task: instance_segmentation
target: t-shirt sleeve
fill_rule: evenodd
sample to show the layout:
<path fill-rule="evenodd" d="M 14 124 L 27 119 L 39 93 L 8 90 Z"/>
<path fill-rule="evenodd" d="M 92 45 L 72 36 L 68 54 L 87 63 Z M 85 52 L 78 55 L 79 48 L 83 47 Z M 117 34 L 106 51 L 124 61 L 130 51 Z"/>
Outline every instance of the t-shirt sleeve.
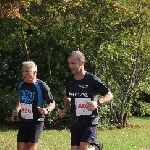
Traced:
<path fill-rule="evenodd" d="M 20 92 L 20 88 L 24 82 L 24 80 L 21 80 L 17 85 L 16 89 L 18 93 Z M 20 99 L 20 96 L 18 94 L 18 99 Z"/>
<path fill-rule="evenodd" d="M 102 96 L 106 95 L 109 91 L 110 93 L 110 89 L 104 85 L 102 81 L 96 76 L 93 76 L 94 80 L 93 79 L 94 83 L 94 89 L 95 93 L 100 94 Z"/>
<path fill-rule="evenodd" d="M 44 81 L 43 83 L 43 97 L 47 103 L 53 103 L 54 99 L 53 100 L 53 95 L 51 93 L 50 88 Z"/>

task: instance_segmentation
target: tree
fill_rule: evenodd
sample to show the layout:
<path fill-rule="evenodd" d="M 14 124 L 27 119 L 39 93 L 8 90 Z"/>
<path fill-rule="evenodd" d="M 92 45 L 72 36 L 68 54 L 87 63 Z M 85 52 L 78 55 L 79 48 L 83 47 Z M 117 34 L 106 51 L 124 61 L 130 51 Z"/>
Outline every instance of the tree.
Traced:
<path fill-rule="evenodd" d="M 126 125 L 127 117 L 131 111 L 131 107 L 132 101 L 137 99 L 139 91 L 142 87 L 147 85 L 148 78 L 147 74 L 150 67 L 150 62 L 149 58 L 150 54 L 149 49 L 150 47 L 149 42 L 150 42 L 148 37 L 150 32 L 149 31 L 149 27 L 148 25 L 150 20 L 148 19 L 149 9 L 149 4 L 145 2 L 137 3 L 131 0 L 129 6 L 127 2 L 123 5 L 117 3 L 116 9 L 121 8 L 118 15 L 118 19 L 111 22 L 111 24 L 107 25 L 111 29 L 107 31 L 110 34 L 109 39 L 104 42 L 104 47 L 105 51 L 103 57 L 104 55 L 104 64 L 109 71 L 107 71 L 109 78 L 113 79 L 111 84 L 113 88 L 112 89 L 115 94 L 114 101 L 115 111 L 117 112 L 119 127 L 125 127 Z M 115 84 L 115 86 L 112 85 Z M 121 97 L 121 102 L 120 100 Z"/>
<path fill-rule="evenodd" d="M 1 86 L 5 90 L 6 86 L 12 90 L 16 85 L 10 81 L 21 79 L 21 62 L 29 59 L 35 61 L 38 66 L 38 78 L 41 78 L 49 84 L 57 100 L 57 107 L 61 107 L 63 102 L 62 98 L 64 91 L 63 83 L 65 78 L 70 72 L 67 66 L 67 61 L 68 55 L 71 51 L 79 49 L 85 54 L 87 60 L 85 68 L 90 72 L 99 76 L 102 80 L 111 90 L 114 94 L 114 99 L 110 104 L 103 116 L 109 116 L 117 124 L 121 127 L 125 127 L 126 125 L 127 117 L 131 111 L 132 102 L 138 99 L 140 89 L 141 90 L 149 91 L 148 90 L 149 58 L 149 16 L 150 6 L 148 1 L 141 0 L 140 2 L 119 0 L 112 1 L 110 0 L 84 0 L 66 1 L 28 0 L 24 1 L 18 0 L 11 0 L 7 1 L 1 1 L 1 10 L 3 9 L 7 11 L 1 11 L 0 26 L 0 53 L 2 57 L 0 59 L 2 72 L 1 77 L 6 77 L 1 79 Z M 17 9 L 17 13 L 22 14 L 23 18 L 19 18 L 13 11 L 13 17 L 10 15 L 13 8 Z M 17 74 L 17 78 L 11 78 Z M 12 4 L 12 9 L 8 10 Z"/>

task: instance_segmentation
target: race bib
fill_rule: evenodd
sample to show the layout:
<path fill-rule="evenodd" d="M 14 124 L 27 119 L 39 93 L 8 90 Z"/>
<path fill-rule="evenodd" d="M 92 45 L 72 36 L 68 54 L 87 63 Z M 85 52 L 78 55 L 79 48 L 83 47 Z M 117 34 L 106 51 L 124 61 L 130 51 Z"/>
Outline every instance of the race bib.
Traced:
<path fill-rule="evenodd" d="M 91 115 L 92 113 L 92 111 L 88 111 L 90 110 L 86 109 L 87 101 L 91 101 L 91 98 L 75 98 L 76 112 L 76 116 L 85 115 Z"/>
<path fill-rule="evenodd" d="M 32 105 L 32 104 L 21 103 L 21 117 L 23 117 L 25 119 L 33 119 Z"/>

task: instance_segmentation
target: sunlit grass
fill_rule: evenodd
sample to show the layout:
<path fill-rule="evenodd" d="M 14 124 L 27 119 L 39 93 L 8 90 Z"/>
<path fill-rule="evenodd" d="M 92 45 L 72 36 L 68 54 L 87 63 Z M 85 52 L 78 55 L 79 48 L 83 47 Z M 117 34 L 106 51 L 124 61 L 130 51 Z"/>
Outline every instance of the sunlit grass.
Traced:
<path fill-rule="evenodd" d="M 149 141 L 150 133 L 150 117 L 132 117 L 129 121 L 129 127 L 123 129 L 103 130 L 99 130 L 98 135 L 98 141 L 105 143 L 104 144 L 104 150 L 141 150 L 141 148 L 143 148 L 150 147 L 150 139 Z M 42 133 L 41 137 L 39 141 L 39 145 L 38 150 L 70 150 L 70 131 L 68 130 L 59 130 L 61 131 L 55 130 L 47 130 L 45 129 Z M 13 128 L 1 126 L 0 129 L 0 150 L 16 150 L 16 140 L 17 130 L 14 130 Z"/>
<path fill-rule="evenodd" d="M 44 130 L 41 137 L 39 144 L 39 149 L 42 150 L 40 149 L 53 150 L 57 150 L 61 149 L 64 150 L 69 150 L 70 148 L 70 131 L 68 130 L 63 130 L 59 131 L 55 130 Z"/>

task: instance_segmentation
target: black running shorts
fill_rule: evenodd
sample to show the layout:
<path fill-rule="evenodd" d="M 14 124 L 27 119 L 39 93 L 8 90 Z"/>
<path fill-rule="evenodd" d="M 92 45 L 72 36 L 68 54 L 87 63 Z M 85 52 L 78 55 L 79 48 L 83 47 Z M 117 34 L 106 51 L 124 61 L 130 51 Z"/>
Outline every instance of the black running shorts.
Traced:
<path fill-rule="evenodd" d="M 80 144 L 80 142 L 82 142 L 95 143 L 97 139 L 97 125 L 85 125 L 87 126 L 82 126 L 75 128 L 76 127 L 71 127 L 71 146 L 79 146 Z"/>
<path fill-rule="evenodd" d="M 30 122 L 22 122 L 17 135 L 17 142 L 23 142 L 27 143 L 29 142 L 34 143 L 38 143 L 38 141 L 43 130 L 44 124 L 44 122 L 37 121 L 34 121 Z"/>

